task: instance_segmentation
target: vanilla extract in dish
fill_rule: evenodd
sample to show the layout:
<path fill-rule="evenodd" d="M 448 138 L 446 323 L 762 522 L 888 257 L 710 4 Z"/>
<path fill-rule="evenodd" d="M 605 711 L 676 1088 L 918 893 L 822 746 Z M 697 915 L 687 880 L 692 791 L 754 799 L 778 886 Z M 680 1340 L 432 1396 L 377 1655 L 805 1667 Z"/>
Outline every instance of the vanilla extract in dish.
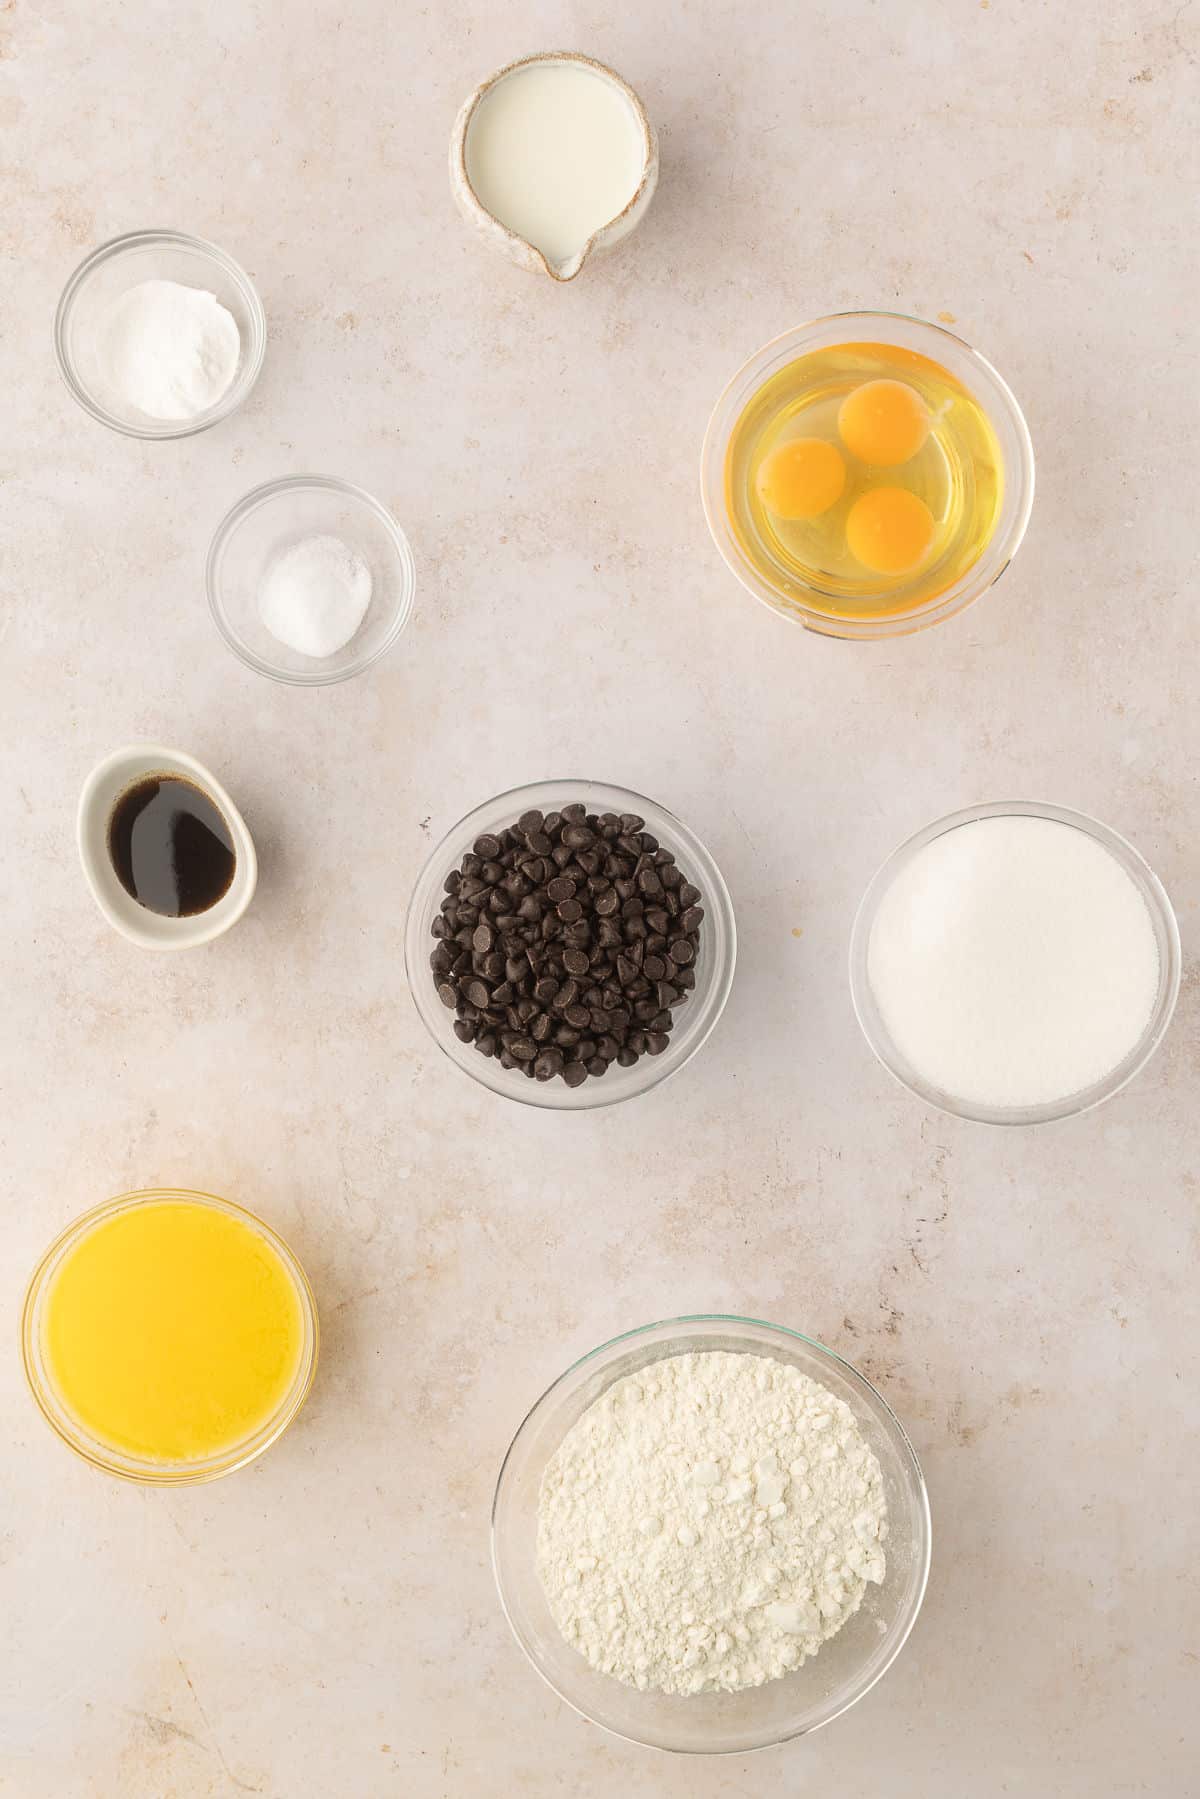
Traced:
<path fill-rule="evenodd" d="M 188 917 L 207 911 L 227 893 L 236 869 L 236 854 L 230 828 L 215 802 L 197 784 L 172 774 L 156 773 L 139 779 L 117 799 L 108 826 L 108 850 L 115 871 L 124 889 L 147 910 L 169 917 Z"/>

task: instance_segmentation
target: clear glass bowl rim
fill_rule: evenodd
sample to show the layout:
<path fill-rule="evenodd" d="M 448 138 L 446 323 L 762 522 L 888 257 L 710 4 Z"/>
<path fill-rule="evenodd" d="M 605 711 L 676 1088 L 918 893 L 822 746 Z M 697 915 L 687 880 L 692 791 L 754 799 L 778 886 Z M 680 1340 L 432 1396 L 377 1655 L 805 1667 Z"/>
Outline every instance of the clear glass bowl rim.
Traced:
<path fill-rule="evenodd" d="M 125 436 L 147 441 L 172 440 L 194 435 L 222 421 L 238 409 L 254 387 L 263 366 L 267 340 L 267 322 L 261 299 L 251 278 L 236 260 L 210 241 L 171 229 L 146 229 L 120 235 L 98 246 L 74 269 L 64 288 L 55 313 L 54 338 L 56 356 L 61 376 L 76 402 L 95 419 Z M 241 291 L 253 325 L 251 343 L 245 347 L 245 361 L 228 389 L 216 406 L 192 420 L 163 422 L 160 427 L 142 427 L 119 418 L 97 402 L 77 376 L 66 345 L 66 325 L 82 285 L 97 267 L 130 249 L 153 248 L 160 245 L 191 250 L 213 259 Z"/>
<path fill-rule="evenodd" d="M 933 1109 L 974 1122 L 1003 1126 L 1024 1126 L 1055 1122 L 1082 1115 L 1123 1089 L 1144 1067 L 1158 1047 L 1171 1022 L 1180 988 L 1182 967 L 1181 941 L 1174 909 L 1162 883 L 1140 852 L 1110 826 L 1079 810 L 1045 802 L 1014 800 L 990 802 L 966 807 L 931 822 L 898 845 L 876 870 L 856 911 L 850 937 L 849 980 L 852 1003 L 861 1030 L 876 1059 L 905 1090 Z M 870 935 L 881 899 L 901 867 L 930 842 L 952 830 L 987 818 L 1009 816 L 1037 817 L 1080 829 L 1112 854 L 1138 886 L 1167 953 L 1160 955 L 1160 982 L 1155 1007 L 1139 1042 L 1106 1077 L 1075 1094 L 1034 1107 L 986 1107 L 967 1104 L 921 1080 L 893 1050 L 871 996 L 866 966 Z"/>
<path fill-rule="evenodd" d="M 298 474 L 275 479 L 250 489 L 223 517 L 210 543 L 205 570 L 206 591 L 211 615 L 224 642 L 245 666 L 270 679 L 292 686 L 319 686 L 336 684 L 366 671 L 392 647 L 408 623 L 414 610 L 416 578 L 413 554 L 407 536 L 391 512 L 369 492 L 341 478 L 316 474 Z M 372 651 L 338 667 L 288 671 L 259 657 L 244 644 L 228 619 L 220 594 L 220 567 L 222 556 L 237 527 L 255 511 L 285 492 L 315 489 L 345 495 L 371 509 L 387 533 L 398 557 L 402 594 L 390 627 Z"/>
<path fill-rule="evenodd" d="M 707 1042 L 720 1019 L 732 987 L 736 963 L 737 936 L 732 901 L 717 863 L 696 834 L 664 805 L 634 791 L 589 777 L 564 777 L 534 782 L 502 792 L 476 806 L 447 831 L 423 862 L 409 902 L 404 941 L 406 976 L 414 1005 L 437 1047 L 461 1070 L 502 1098 L 543 1109 L 565 1112 L 589 1111 L 636 1097 L 676 1074 Z M 657 821 L 665 819 L 673 836 L 667 847 L 679 853 L 692 880 L 701 887 L 706 916 L 719 921 L 726 954 L 713 970 L 704 1026 L 681 1051 L 674 1037 L 660 1057 L 642 1056 L 631 1070 L 612 1071 L 603 1080 L 591 1079 L 573 1091 L 557 1080 L 542 1083 L 520 1077 L 510 1082 L 508 1072 L 451 1036 L 445 1038 L 433 1022 L 448 1019 L 448 1012 L 437 997 L 428 966 L 428 943 L 422 928 L 427 901 L 441 893 L 444 876 L 465 852 L 454 848 L 492 827 L 494 811 L 512 809 L 513 820 L 532 807 L 562 799 L 575 794 L 593 811 L 610 810 L 609 797 L 619 801 L 619 809 L 645 816 L 647 829 L 662 840 Z M 599 791 L 599 804 L 587 796 Z"/>
<path fill-rule="evenodd" d="M 716 400 L 703 440 L 700 475 L 702 504 L 712 539 L 726 565 L 746 591 L 780 617 L 821 635 L 848 640 L 877 640 L 912 634 L 954 616 L 983 595 L 1004 573 L 1023 542 L 1033 504 L 1035 485 L 1034 453 L 1028 427 L 1015 395 L 991 362 L 956 333 L 917 316 L 885 309 L 855 309 L 827 314 L 786 330 L 767 342 L 737 369 Z M 844 618 L 794 600 L 788 606 L 738 552 L 730 534 L 724 506 L 724 462 L 730 434 L 745 405 L 762 384 L 769 369 L 824 343 L 839 341 L 829 330 L 849 331 L 856 321 L 868 330 L 887 320 L 931 336 L 930 355 L 936 360 L 937 339 L 948 342 L 979 371 L 985 390 L 978 398 L 1000 403 L 1018 446 L 1018 469 L 1005 468 L 1005 482 L 1017 482 L 1017 500 L 1009 529 L 993 535 L 974 564 L 924 608 L 900 617 L 879 620 Z M 994 406 L 985 404 L 990 417 Z"/>
<path fill-rule="evenodd" d="M 53 1432 L 82 1460 L 103 1472 L 139 1485 L 174 1486 L 203 1484 L 224 1477 L 253 1462 L 278 1440 L 300 1412 L 313 1385 L 319 1356 L 319 1323 L 315 1297 L 303 1267 L 285 1240 L 251 1209 L 216 1195 L 186 1188 L 152 1187 L 116 1195 L 79 1214 L 62 1229 L 41 1256 L 27 1284 L 22 1310 L 21 1327 L 22 1364 L 31 1395 Z M 48 1280 L 67 1248 L 87 1235 L 101 1219 L 135 1207 L 165 1201 L 197 1202 L 233 1216 L 259 1233 L 279 1257 L 294 1284 L 302 1311 L 303 1339 L 297 1374 L 275 1414 L 250 1438 L 205 1460 L 181 1462 L 144 1461 L 107 1448 L 74 1424 L 64 1406 L 55 1410 L 50 1381 L 42 1376 L 37 1341 L 38 1308 Z"/>
<path fill-rule="evenodd" d="M 515 1640 L 531 1665 L 548 1687 L 581 1718 L 618 1738 L 665 1753 L 696 1755 L 743 1755 L 798 1739 L 834 1721 L 862 1698 L 884 1677 L 905 1645 L 919 1615 L 928 1584 L 932 1553 L 932 1520 L 925 1477 L 910 1437 L 885 1397 L 860 1370 L 821 1341 L 791 1327 L 737 1314 L 699 1313 L 658 1320 L 621 1332 L 576 1359 L 543 1391 L 525 1413 L 505 1453 L 494 1490 L 491 1512 L 491 1548 L 493 1573 L 502 1610 Z M 655 1332 L 668 1331 L 685 1337 L 693 1328 L 711 1325 L 756 1331 L 803 1343 L 820 1358 L 827 1358 L 867 1390 L 879 1404 L 912 1475 L 918 1500 L 920 1570 L 908 1614 L 890 1653 L 869 1682 L 816 1723 L 771 1736 L 754 1745 L 709 1749 L 698 1748 L 670 1749 L 630 1735 L 594 1717 L 557 1685 L 530 1649 L 514 1621 L 505 1592 L 498 1541 L 498 1515 L 508 1470 L 520 1439 L 542 1407 L 576 1375 L 606 1355 Z M 669 1338 L 665 1340 L 661 1360 L 673 1353 Z"/>

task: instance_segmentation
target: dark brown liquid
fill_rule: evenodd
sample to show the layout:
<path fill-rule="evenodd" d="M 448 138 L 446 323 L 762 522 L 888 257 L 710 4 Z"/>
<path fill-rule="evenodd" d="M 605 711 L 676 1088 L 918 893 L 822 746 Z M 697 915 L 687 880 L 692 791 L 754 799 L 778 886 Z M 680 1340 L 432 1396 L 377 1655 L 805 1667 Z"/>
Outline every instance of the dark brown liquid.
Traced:
<path fill-rule="evenodd" d="M 109 822 L 108 847 L 113 866 L 124 888 L 144 907 L 163 916 L 192 916 L 211 908 L 228 890 L 237 864 L 231 833 L 221 812 L 205 792 L 191 782 L 172 775 L 160 774 L 142 778 L 118 798 Z"/>

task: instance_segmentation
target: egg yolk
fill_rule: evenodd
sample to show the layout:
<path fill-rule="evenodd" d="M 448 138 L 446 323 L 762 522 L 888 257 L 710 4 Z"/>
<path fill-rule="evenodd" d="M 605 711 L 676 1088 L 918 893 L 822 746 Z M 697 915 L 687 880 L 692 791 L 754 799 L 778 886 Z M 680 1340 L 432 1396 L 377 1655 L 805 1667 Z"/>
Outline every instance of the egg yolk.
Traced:
<path fill-rule="evenodd" d="M 757 473 L 756 484 L 759 497 L 765 508 L 777 517 L 787 520 L 814 518 L 824 512 L 840 498 L 846 481 L 845 463 L 836 446 L 819 438 L 797 438 L 780 444 L 764 459 Z"/>
<path fill-rule="evenodd" d="M 918 567 L 928 554 L 935 534 L 935 521 L 930 509 L 917 495 L 898 487 L 883 487 L 866 491 L 851 507 L 846 520 L 846 540 L 850 553 L 862 564 L 876 573 L 896 576 L 906 574 Z"/>
<path fill-rule="evenodd" d="M 906 383 L 890 379 L 877 379 L 862 384 L 846 396 L 838 411 L 838 427 L 843 443 L 852 454 L 867 464 L 882 467 L 898 466 L 914 457 L 926 442 L 931 423 L 928 407 L 918 392 Z"/>

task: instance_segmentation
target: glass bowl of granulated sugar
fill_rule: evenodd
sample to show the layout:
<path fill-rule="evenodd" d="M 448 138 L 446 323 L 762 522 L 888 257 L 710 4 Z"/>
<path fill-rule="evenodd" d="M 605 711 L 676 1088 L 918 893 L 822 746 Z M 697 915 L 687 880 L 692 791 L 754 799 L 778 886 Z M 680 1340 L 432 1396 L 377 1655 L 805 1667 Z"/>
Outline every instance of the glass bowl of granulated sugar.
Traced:
<path fill-rule="evenodd" d="M 123 434 L 142 439 L 171 439 L 195 434 L 229 417 L 247 398 L 261 371 L 266 345 L 266 319 L 258 293 L 246 272 L 218 246 L 173 230 L 142 230 L 114 239 L 93 251 L 73 273 L 62 294 L 55 319 L 55 347 L 62 376 L 73 397 L 94 419 Z"/>
<path fill-rule="evenodd" d="M 742 1753 L 802 1736 L 837 1717 L 881 1679 L 909 1636 L 922 1602 L 930 1566 L 930 1515 L 925 1485 L 913 1446 L 885 1400 L 857 1370 L 819 1342 L 788 1329 L 744 1318 L 704 1315 L 649 1325 L 608 1342 L 574 1364 L 539 1399 L 517 1431 L 500 1472 L 493 1508 L 493 1562 L 501 1603 L 521 1648 L 556 1693 L 589 1720 L 636 1743 L 682 1753 Z"/>
<path fill-rule="evenodd" d="M 1110 1098 L 1138 1073 L 1159 1045 L 1172 1017 L 1180 985 L 1182 947 L 1168 894 L 1139 853 L 1111 828 L 1077 811 L 1039 802 L 1011 801 L 974 806 L 936 821 L 908 840 L 883 864 L 866 891 L 854 925 L 850 951 L 850 994 L 863 1032 L 880 1063 L 919 1100 L 960 1117 L 1001 1126 L 1041 1124 L 1078 1115 Z"/>

